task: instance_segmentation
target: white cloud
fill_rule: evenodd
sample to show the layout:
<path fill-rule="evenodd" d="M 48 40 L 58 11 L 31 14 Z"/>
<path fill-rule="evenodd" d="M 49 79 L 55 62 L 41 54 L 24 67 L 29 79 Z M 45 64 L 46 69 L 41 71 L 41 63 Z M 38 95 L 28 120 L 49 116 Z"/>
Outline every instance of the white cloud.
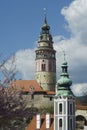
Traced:
<path fill-rule="evenodd" d="M 80 96 L 87 95 L 87 83 L 83 83 L 81 84 L 74 84 L 72 88 L 72 92 L 73 91 L 75 95 Z"/>
<path fill-rule="evenodd" d="M 74 38 L 66 39 L 64 37 L 64 39 L 56 41 L 54 45 L 55 48 L 57 52 L 57 74 L 59 79 L 60 71 L 61 71 L 60 68 L 63 61 L 63 49 L 66 53 L 66 59 L 68 63 L 69 68 L 69 72 L 70 78 L 71 78 L 73 82 L 72 91 L 73 91 L 75 95 L 80 96 L 81 96 L 86 93 L 87 93 L 86 88 L 87 90 L 87 77 L 86 79 L 87 75 L 87 60 L 86 62 L 87 56 L 86 58 L 87 50 L 87 46 L 78 43 L 80 42 L 76 41 L 78 40 Z M 55 37 L 54 38 L 54 42 L 55 40 L 56 39 L 60 39 L 59 37 L 61 36 L 57 36 Z"/>
<path fill-rule="evenodd" d="M 87 26 L 86 28 L 87 22 L 87 12 L 86 14 L 87 10 L 87 0 L 75 0 L 68 6 L 70 7 L 67 7 L 63 8 L 61 12 L 64 16 L 67 23 L 67 26 L 73 36 L 77 38 L 76 39 L 80 42 L 84 42 L 83 43 L 87 41 L 87 36 L 86 38 L 87 34 L 86 36 L 87 32 Z"/>
<path fill-rule="evenodd" d="M 57 56 L 58 60 L 57 62 L 57 66 L 61 66 L 59 65 L 58 64 L 62 62 L 61 59 L 63 59 L 63 55 L 61 58 L 61 53 L 59 52 L 64 50 L 66 53 L 67 60 L 69 64 L 69 66 L 72 76 L 71 76 L 73 80 L 74 81 L 74 85 L 72 88 L 75 94 L 80 95 L 78 94 L 82 95 L 84 90 L 84 93 L 87 88 L 87 71 L 86 67 L 87 69 L 87 12 L 87 0 L 75 0 L 68 6 L 70 7 L 64 7 L 61 12 L 64 16 L 66 20 L 67 25 L 66 25 L 69 31 L 70 31 L 71 37 L 69 38 L 68 39 L 61 36 L 58 36 L 54 37 L 55 44 L 55 48 L 57 51 Z M 75 84 L 75 83 L 79 83 L 77 84 Z"/>
<path fill-rule="evenodd" d="M 17 52 L 16 53 L 15 57 L 16 57 L 15 63 L 16 65 L 16 69 L 21 73 L 23 77 L 21 78 L 26 79 L 33 79 L 34 78 L 35 68 L 35 56 L 34 49 L 30 50 L 32 49 L 27 49 L 25 50 L 21 50 Z"/>

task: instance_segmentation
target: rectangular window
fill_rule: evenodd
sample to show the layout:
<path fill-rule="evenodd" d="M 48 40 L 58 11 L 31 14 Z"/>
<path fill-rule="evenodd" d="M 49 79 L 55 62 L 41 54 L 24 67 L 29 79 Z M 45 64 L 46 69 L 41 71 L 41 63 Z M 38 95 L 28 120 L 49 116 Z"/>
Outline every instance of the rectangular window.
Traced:
<path fill-rule="evenodd" d="M 42 64 L 42 71 L 46 71 L 46 65 L 44 64 Z"/>
<path fill-rule="evenodd" d="M 70 115 L 72 115 L 72 107 L 73 107 L 71 103 L 70 105 Z"/>
<path fill-rule="evenodd" d="M 72 119 L 70 119 L 70 130 L 72 130 Z"/>

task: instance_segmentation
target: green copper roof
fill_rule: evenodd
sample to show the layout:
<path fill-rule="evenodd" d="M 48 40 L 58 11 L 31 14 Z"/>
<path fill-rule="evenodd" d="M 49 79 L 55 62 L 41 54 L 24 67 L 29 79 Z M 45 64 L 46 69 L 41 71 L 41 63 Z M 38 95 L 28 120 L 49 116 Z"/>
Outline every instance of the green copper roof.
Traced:
<path fill-rule="evenodd" d="M 64 63 L 63 61 L 61 68 L 62 66 L 62 72 L 60 76 L 60 78 L 57 83 L 58 89 L 56 93 L 56 96 L 68 96 L 73 95 L 72 91 L 71 91 L 70 87 L 72 84 L 71 78 L 70 80 L 67 70 L 68 65 L 67 67 L 67 63 L 64 59 Z"/>
<path fill-rule="evenodd" d="M 56 96 L 72 96 L 73 94 L 71 90 L 58 90 L 58 93 L 57 91 Z"/>
<path fill-rule="evenodd" d="M 68 87 L 71 86 L 72 82 L 68 77 L 67 78 L 65 74 L 64 73 L 58 81 L 58 85 L 63 87 L 64 86 Z"/>
<path fill-rule="evenodd" d="M 70 80 L 67 70 L 68 65 L 67 67 L 67 62 L 65 60 L 62 65 L 62 72 L 60 76 L 60 79 L 58 81 L 58 86 L 65 87 L 63 86 L 68 87 L 72 85 L 72 81 Z"/>

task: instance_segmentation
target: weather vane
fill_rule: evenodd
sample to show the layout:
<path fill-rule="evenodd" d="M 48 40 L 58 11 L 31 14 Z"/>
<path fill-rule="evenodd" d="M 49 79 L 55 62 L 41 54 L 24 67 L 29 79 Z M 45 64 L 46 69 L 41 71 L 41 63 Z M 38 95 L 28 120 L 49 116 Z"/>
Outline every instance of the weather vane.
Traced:
<path fill-rule="evenodd" d="M 42 9 L 44 10 L 44 15 L 46 15 L 46 8 Z"/>
<path fill-rule="evenodd" d="M 44 10 L 44 14 L 45 20 L 44 18 L 44 23 L 47 24 L 46 15 L 46 8 L 42 9 Z"/>

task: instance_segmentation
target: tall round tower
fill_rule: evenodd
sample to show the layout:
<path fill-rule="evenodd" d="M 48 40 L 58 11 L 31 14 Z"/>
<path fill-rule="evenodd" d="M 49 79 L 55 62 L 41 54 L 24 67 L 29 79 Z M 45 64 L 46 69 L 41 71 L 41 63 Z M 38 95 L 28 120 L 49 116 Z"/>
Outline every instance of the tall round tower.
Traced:
<path fill-rule="evenodd" d="M 36 56 L 36 67 L 35 78 L 40 85 L 43 89 L 44 90 L 55 90 L 56 76 L 56 60 L 55 55 L 56 51 L 54 50 L 53 45 L 52 37 L 50 33 L 50 27 L 47 23 L 46 16 L 45 14 L 44 23 L 42 27 L 41 26 L 41 31 L 38 42 L 38 47 L 36 51 L 35 50 Z"/>

